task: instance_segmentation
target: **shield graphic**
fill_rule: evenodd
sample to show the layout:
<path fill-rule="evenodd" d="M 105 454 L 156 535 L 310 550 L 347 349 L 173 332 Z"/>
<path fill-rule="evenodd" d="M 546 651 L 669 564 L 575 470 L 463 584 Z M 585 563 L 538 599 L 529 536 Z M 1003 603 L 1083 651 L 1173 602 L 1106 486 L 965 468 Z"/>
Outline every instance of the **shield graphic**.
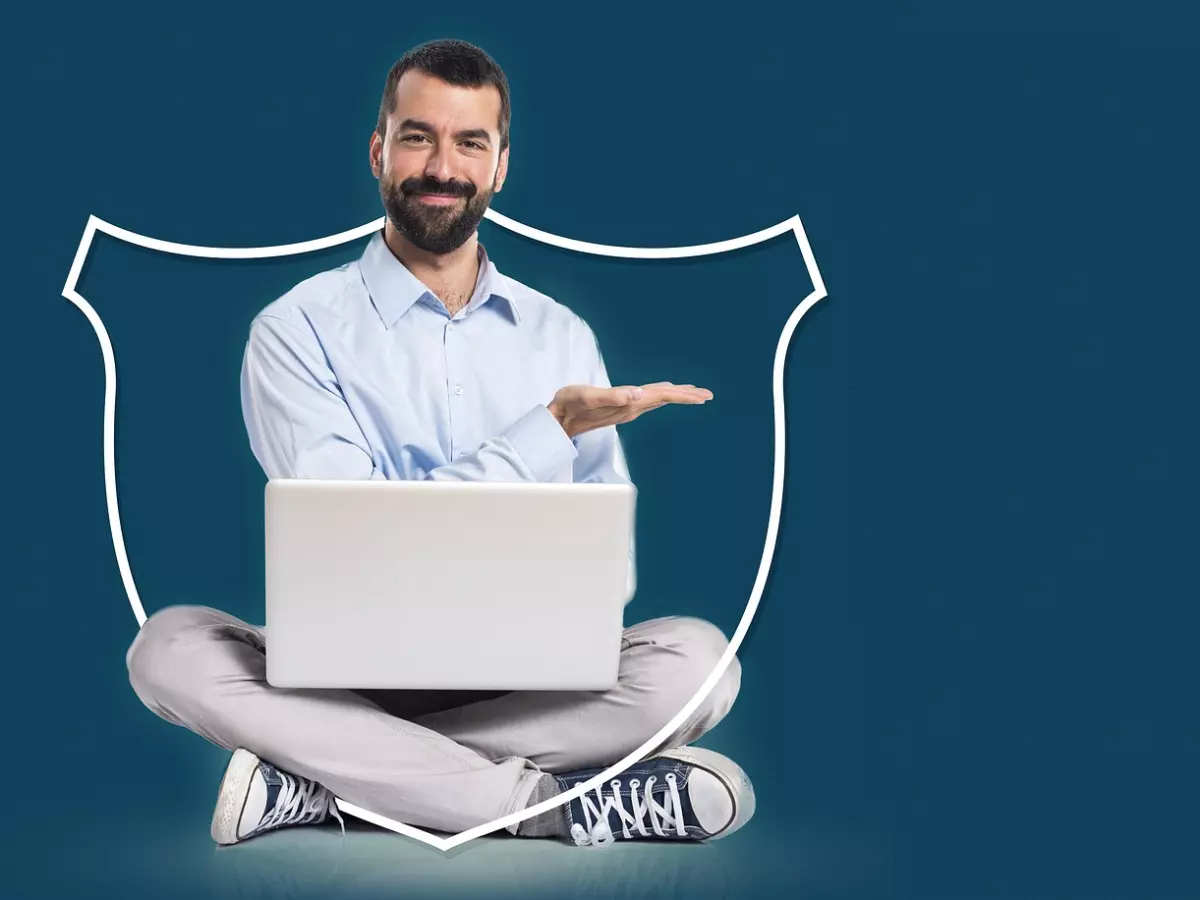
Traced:
<path fill-rule="evenodd" d="M 485 217 L 498 227 L 528 240 L 575 254 L 631 260 L 677 260 L 733 253 L 791 235 L 796 242 L 811 289 L 796 297 L 775 344 L 769 385 L 762 382 L 761 393 L 770 392 L 774 435 L 768 518 L 756 574 L 747 602 L 723 656 L 693 697 L 646 743 L 592 779 L 548 801 L 445 838 L 338 800 L 341 811 L 445 851 L 480 836 L 566 803 L 604 783 L 646 755 L 691 715 L 714 687 L 740 648 L 757 610 L 775 553 L 785 478 L 785 421 L 784 366 L 790 342 L 802 318 L 826 293 L 813 253 L 798 215 L 758 232 L 719 242 L 693 246 L 644 248 L 603 245 L 559 236 L 527 226 L 489 209 Z M 77 288 L 97 234 L 159 254 L 218 260 L 258 260 L 323 252 L 371 235 L 383 226 L 382 218 L 342 233 L 294 244 L 249 248 L 219 248 L 174 243 L 131 232 L 92 216 L 87 222 L 62 294 L 84 313 L 94 329 L 102 351 L 105 376 L 103 424 L 103 451 L 106 505 L 114 550 L 128 600 L 139 628 L 147 619 L 127 554 L 116 482 L 116 416 L 117 382 L 113 344 L 104 321 Z"/>

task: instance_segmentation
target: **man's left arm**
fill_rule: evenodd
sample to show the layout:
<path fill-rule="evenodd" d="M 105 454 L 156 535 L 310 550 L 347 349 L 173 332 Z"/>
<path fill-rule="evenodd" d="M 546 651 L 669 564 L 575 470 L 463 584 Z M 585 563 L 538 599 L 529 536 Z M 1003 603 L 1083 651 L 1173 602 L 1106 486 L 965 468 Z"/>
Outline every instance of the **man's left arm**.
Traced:
<path fill-rule="evenodd" d="M 615 483 L 632 484 L 616 425 L 587 431 L 573 439 L 578 454 L 573 463 L 573 481 L 577 483 Z M 612 387 L 595 335 L 580 319 L 581 333 L 575 343 L 583 371 L 579 379 L 580 383 L 606 388 Z M 626 604 L 632 599 L 636 589 L 636 538 L 631 530 Z"/>

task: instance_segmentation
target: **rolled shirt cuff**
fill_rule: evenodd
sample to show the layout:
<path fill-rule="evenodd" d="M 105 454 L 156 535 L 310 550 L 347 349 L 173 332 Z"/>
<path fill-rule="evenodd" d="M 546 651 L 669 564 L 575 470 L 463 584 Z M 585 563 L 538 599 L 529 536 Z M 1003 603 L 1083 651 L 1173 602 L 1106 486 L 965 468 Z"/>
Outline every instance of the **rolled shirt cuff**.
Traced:
<path fill-rule="evenodd" d="M 576 458 L 578 453 L 574 444 L 546 406 L 538 405 L 507 429 L 504 435 L 530 470 L 537 481 L 547 481 Z"/>

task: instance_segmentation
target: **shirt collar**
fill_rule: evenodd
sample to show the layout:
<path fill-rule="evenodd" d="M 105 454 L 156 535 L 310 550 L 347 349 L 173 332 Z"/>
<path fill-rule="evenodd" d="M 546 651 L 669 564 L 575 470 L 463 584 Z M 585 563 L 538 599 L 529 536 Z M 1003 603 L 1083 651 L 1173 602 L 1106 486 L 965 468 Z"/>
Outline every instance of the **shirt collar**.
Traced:
<path fill-rule="evenodd" d="M 434 294 L 387 248 L 382 229 L 372 236 L 359 261 L 359 268 L 365 286 L 378 313 L 386 326 L 390 329 L 415 304 L 422 299 L 433 300 Z M 469 313 L 494 297 L 504 300 L 511 315 L 510 321 L 514 324 L 520 323 L 520 315 L 510 282 L 496 268 L 489 258 L 483 245 L 478 243 L 480 267 L 475 289 L 466 309 Z"/>

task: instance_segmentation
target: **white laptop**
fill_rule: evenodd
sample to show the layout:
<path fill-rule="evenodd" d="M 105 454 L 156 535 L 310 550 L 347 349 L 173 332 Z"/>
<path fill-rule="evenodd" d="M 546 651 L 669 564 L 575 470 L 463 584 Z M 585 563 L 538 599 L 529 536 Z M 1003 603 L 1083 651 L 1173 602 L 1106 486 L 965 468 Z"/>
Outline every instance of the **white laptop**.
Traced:
<path fill-rule="evenodd" d="M 272 686 L 318 688 L 538 690 L 606 690 L 616 684 L 636 495 L 632 485 L 499 482 L 337 481 L 292 479 L 268 481 L 265 492 L 267 680 Z"/>

